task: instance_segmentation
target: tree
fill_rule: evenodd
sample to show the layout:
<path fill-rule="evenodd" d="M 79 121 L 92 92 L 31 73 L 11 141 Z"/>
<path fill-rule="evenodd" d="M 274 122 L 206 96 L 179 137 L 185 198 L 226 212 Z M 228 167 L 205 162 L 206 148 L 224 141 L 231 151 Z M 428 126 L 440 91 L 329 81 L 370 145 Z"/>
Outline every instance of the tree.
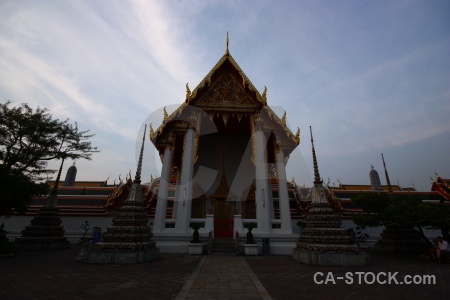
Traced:
<path fill-rule="evenodd" d="M 1 182 L 4 187 L 1 194 L 0 215 L 10 213 L 12 209 L 22 210 L 30 204 L 32 197 L 42 194 L 45 190 L 42 185 L 34 182 L 42 179 L 43 175 L 52 173 L 56 170 L 47 169 L 48 161 L 56 159 L 91 159 L 92 154 L 98 152 L 97 148 L 92 146 L 90 139 L 93 135 L 86 131 L 79 131 L 77 124 L 71 125 L 68 119 L 62 121 L 52 118 L 47 109 L 38 108 L 34 110 L 25 103 L 18 107 L 10 107 L 12 101 L 8 101 L 0 106 L 0 169 L 2 178 Z"/>
<path fill-rule="evenodd" d="M 30 204 L 33 196 L 37 196 L 45 194 L 48 190 L 48 185 L 41 183 L 35 183 L 28 177 L 16 170 L 9 171 L 4 165 L 0 165 L 0 180 L 2 187 L 0 190 L 0 216 L 5 215 L 10 215 L 13 211 L 20 212 L 24 212 Z"/>
<path fill-rule="evenodd" d="M 352 202 L 362 208 L 363 213 L 353 215 L 353 220 L 358 226 L 376 227 L 384 225 L 388 229 L 403 229 L 416 228 L 420 233 L 425 241 L 431 244 L 424 234 L 423 229 L 428 227 L 436 229 L 446 227 L 450 222 L 450 209 L 449 205 L 424 203 L 420 198 L 410 195 L 396 195 L 380 192 L 363 192 L 352 198 Z"/>
<path fill-rule="evenodd" d="M 62 121 L 52 118 L 47 109 L 38 108 L 34 110 L 26 104 L 22 104 L 22 106 L 10 108 L 11 100 L 5 103 L 0 105 L 0 162 L 6 169 L 18 171 L 34 179 L 42 179 L 42 175 L 53 173 L 55 170 L 46 169 L 48 161 L 56 159 L 77 159 L 81 158 L 90 160 L 93 153 L 98 152 L 97 148 L 92 146 L 89 140 L 94 135 L 90 135 L 88 131 L 80 131 L 76 122 L 75 125 L 70 124 L 68 119 Z"/>

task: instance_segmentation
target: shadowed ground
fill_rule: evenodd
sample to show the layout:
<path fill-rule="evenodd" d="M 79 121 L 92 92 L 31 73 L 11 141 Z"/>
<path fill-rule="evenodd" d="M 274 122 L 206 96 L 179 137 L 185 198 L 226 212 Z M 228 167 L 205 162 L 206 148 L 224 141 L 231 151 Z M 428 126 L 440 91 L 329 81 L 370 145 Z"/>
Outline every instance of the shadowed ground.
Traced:
<path fill-rule="evenodd" d="M 157 260 L 149 263 L 136 265 L 92 265 L 74 262 L 80 248 L 74 246 L 70 249 L 49 251 L 22 251 L 15 256 L 0 258 L 0 299 L 175 299 L 179 294 L 179 298 L 212 299 L 254 298 L 295 299 L 450 299 L 450 264 L 440 264 L 415 256 L 403 256 L 371 253 L 371 266 L 349 268 L 310 266 L 296 262 L 289 256 L 268 256 L 246 257 L 219 255 L 201 256 L 177 255 L 163 255 Z M 405 275 L 436 275 L 436 284 L 419 285 L 366 283 L 358 284 L 356 271 L 377 273 L 384 272 L 398 272 L 397 281 L 402 281 Z M 346 284 L 343 280 L 335 279 L 336 283 L 320 284 L 313 283 L 315 272 L 322 272 L 325 276 L 318 276 L 318 280 L 325 280 L 327 273 L 331 272 L 334 277 L 345 276 L 345 272 L 353 272 L 354 284 Z M 386 281 L 387 276 L 379 278 Z M 242 288 L 250 291 L 243 292 Z"/>

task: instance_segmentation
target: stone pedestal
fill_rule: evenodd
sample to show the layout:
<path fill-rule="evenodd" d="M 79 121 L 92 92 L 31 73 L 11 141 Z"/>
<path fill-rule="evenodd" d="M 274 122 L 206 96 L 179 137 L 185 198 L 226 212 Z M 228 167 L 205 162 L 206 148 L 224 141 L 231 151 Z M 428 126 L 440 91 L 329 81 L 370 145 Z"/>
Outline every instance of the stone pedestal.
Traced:
<path fill-rule="evenodd" d="M 259 245 L 257 244 L 244 244 L 245 254 L 246 255 L 252 255 L 254 256 L 259 255 Z"/>
<path fill-rule="evenodd" d="M 306 250 L 295 248 L 292 252 L 292 256 L 296 261 L 311 265 L 328 266 L 337 266 L 341 267 L 354 266 L 368 265 L 370 262 L 370 258 L 368 254 L 361 252 L 322 252 Z"/>
<path fill-rule="evenodd" d="M 199 255 L 203 254 L 203 243 L 188 243 L 188 248 L 189 254 L 194 255 Z"/>
<path fill-rule="evenodd" d="M 89 251 L 85 259 L 85 263 L 98 264 L 127 264 L 144 263 L 149 262 L 158 258 L 159 256 L 159 249 L 156 247 L 151 248 L 151 249 L 143 251 L 122 251 L 118 250 L 108 251 Z"/>

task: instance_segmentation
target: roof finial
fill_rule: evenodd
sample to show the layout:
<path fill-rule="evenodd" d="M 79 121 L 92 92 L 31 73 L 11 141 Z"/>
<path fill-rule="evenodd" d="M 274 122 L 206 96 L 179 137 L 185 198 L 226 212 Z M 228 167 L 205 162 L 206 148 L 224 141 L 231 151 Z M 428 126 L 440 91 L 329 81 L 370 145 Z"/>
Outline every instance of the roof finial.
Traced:
<path fill-rule="evenodd" d="M 143 137 L 142 142 L 138 164 L 135 177 L 134 183 L 140 184 L 141 182 L 141 173 L 143 156 L 144 146 L 145 141 L 146 127 L 147 125 L 145 124 Z"/>
<path fill-rule="evenodd" d="M 392 193 L 393 192 L 391 184 L 389 178 L 385 163 L 383 153 L 381 153 L 383 164 L 385 171 L 386 180 L 387 182 L 388 192 Z"/>
<path fill-rule="evenodd" d="M 164 120 L 165 122 L 168 118 L 169 117 L 167 111 L 166 112 L 166 108 L 165 106 L 163 110 L 164 116 Z"/>
<path fill-rule="evenodd" d="M 229 54 L 229 48 L 228 50 L 229 40 L 228 32 L 227 30 L 226 41 L 226 50 L 225 54 Z"/>
<path fill-rule="evenodd" d="M 312 147 L 313 162 L 314 168 L 314 183 L 315 185 L 319 185 L 322 184 L 322 181 L 319 174 L 318 165 L 316 157 L 314 145 L 313 140 L 312 129 L 310 125 L 310 131 Z"/>
<path fill-rule="evenodd" d="M 264 90 L 261 96 L 262 98 L 263 104 L 266 105 L 267 105 L 267 88 L 268 87 L 264 86 Z"/>
<path fill-rule="evenodd" d="M 192 94 L 190 89 L 188 83 L 186 83 L 186 102 L 188 102 L 191 96 L 191 94 Z"/>

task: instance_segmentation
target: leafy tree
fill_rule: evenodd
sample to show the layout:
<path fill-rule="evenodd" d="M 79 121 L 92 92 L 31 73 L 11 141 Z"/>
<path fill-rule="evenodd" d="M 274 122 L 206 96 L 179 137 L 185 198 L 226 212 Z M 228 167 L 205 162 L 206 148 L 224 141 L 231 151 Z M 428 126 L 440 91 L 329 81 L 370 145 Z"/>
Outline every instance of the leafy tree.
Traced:
<path fill-rule="evenodd" d="M 42 179 L 40 176 L 54 172 L 55 170 L 46 169 L 48 161 L 56 159 L 77 159 L 81 158 L 90 160 L 93 153 L 98 152 L 97 148 L 92 146 L 89 140 L 93 135 L 88 134 L 90 131 L 80 131 L 76 123 L 74 125 L 70 124 L 68 119 L 62 121 L 52 118 L 47 109 L 38 108 L 34 110 L 26 104 L 19 107 L 10 107 L 11 101 L 5 103 L 0 105 L 0 163 L 9 170 L 16 170 L 35 179 Z"/>
<path fill-rule="evenodd" d="M 353 215 L 353 220 L 358 226 L 376 227 L 384 225 L 386 228 L 399 229 L 416 228 L 421 234 L 425 241 L 429 242 L 422 229 L 427 227 L 434 228 L 442 228 L 450 223 L 450 207 L 446 205 L 424 203 L 420 198 L 410 195 L 396 195 L 380 192 L 363 192 L 352 198 L 352 202 L 362 208 L 363 213 Z"/>
<path fill-rule="evenodd" d="M 0 166 L 1 184 L 5 186 L 0 189 L 0 215 L 9 213 L 13 210 L 23 210 L 31 203 L 31 197 L 45 193 L 44 185 L 33 182 L 42 179 L 43 175 L 52 173 L 56 170 L 47 169 L 48 161 L 56 159 L 86 159 L 90 160 L 93 153 L 99 152 L 95 146 L 94 148 L 89 140 L 92 136 L 88 131 L 79 131 L 77 124 L 71 125 L 68 119 L 62 121 L 52 118 L 47 109 L 38 108 L 34 110 L 26 104 L 16 107 L 10 107 L 12 101 L 0 104 Z"/>
<path fill-rule="evenodd" d="M 0 215 L 10 215 L 13 210 L 19 212 L 24 212 L 30 204 L 33 196 L 38 196 L 46 193 L 48 189 L 48 185 L 42 183 L 38 184 L 34 183 L 30 178 L 15 170 L 10 171 L 4 166 L 0 164 L 0 180 L 2 187 L 0 190 Z"/>
<path fill-rule="evenodd" d="M 364 213 L 360 214 L 354 214 L 352 217 L 354 222 L 358 225 L 362 227 L 378 227 L 384 225 L 383 220 L 382 213 L 391 205 L 392 201 L 391 197 L 387 193 L 383 193 L 365 192 L 357 195 L 356 197 L 352 198 L 352 202 L 362 208 Z"/>

